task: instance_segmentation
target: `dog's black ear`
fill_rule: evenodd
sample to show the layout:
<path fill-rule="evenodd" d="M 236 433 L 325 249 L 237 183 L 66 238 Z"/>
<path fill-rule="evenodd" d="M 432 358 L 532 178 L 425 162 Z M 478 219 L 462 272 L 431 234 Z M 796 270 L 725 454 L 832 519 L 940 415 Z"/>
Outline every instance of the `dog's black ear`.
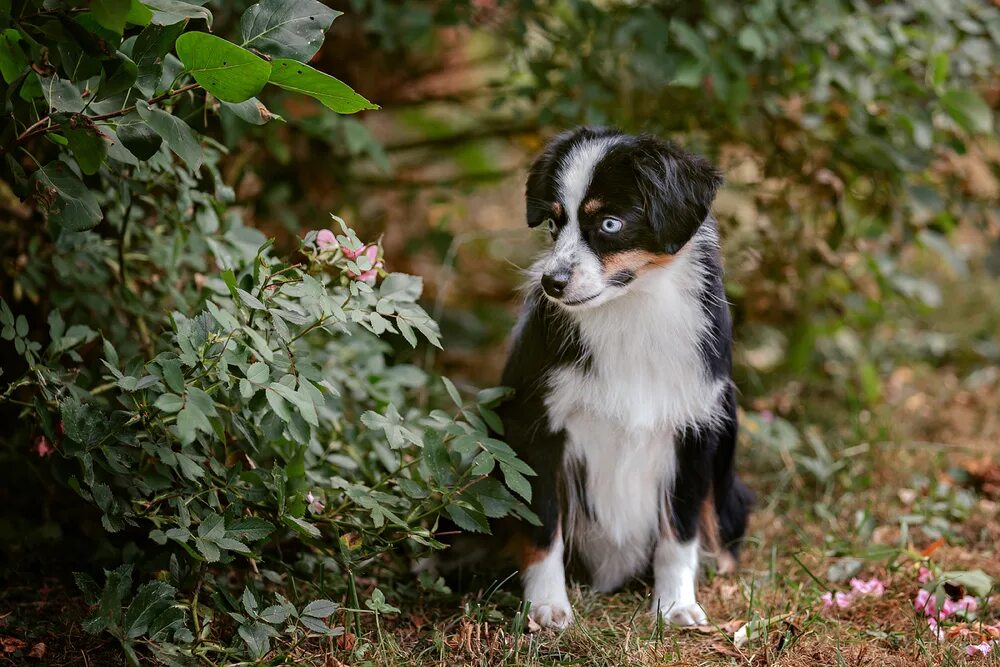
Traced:
<path fill-rule="evenodd" d="M 671 255 L 678 252 L 694 234 L 707 217 L 716 194 L 723 181 L 721 173 L 704 158 L 686 152 L 671 143 L 652 137 L 642 137 L 639 142 L 639 154 L 636 160 L 638 184 L 650 222 L 664 250 Z"/>

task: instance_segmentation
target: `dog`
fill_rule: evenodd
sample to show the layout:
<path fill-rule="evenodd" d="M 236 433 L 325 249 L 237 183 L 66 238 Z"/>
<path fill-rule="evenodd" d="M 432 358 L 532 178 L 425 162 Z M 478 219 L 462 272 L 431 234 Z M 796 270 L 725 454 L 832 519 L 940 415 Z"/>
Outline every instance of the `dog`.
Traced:
<path fill-rule="evenodd" d="M 584 127 L 558 135 L 531 165 L 526 186 L 527 225 L 547 228 L 553 243 L 530 270 L 525 303 L 514 332 L 502 383 L 515 390 L 513 398 L 499 408 L 506 441 L 535 472 L 531 508 L 541 521 L 537 527 L 522 522 L 508 531 L 531 619 L 542 627 L 563 629 L 574 617 L 566 589 L 567 559 L 580 562 L 597 591 L 613 591 L 631 579 L 651 572 L 654 580 L 651 611 L 673 625 L 702 625 L 708 621 L 695 596 L 701 549 L 717 552 L 720 571 L 734 567 L 753 497 L 734 472 L 737 420 L 736 390 L 731 377 L 731 318 L 724 292 L 717 223 L 709 211 L 723 177 L 708 161 L 652 136 L 633 136 L 614 129 Z"/>

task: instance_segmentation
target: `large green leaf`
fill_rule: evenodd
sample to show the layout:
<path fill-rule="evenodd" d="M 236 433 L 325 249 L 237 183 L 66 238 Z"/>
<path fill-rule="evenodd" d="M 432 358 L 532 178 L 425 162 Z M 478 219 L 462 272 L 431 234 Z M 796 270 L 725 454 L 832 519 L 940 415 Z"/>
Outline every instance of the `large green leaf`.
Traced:
<path fill-rule="evenodd" d="M 28 65 L 27 59 L 19 43 L 22 39 L 20 32 L 15 29 L 6 29 L 0 32 L 0 73 L 7 84 L 14 81 Z"/>
<path fill-rule="evenodd" d="M 184 161 L 191 169 L 196 171 L 201 165 L 203 158 L 202 148 L 194 132 L 186 122 L 158 108 L 150 106 L 140 100 L 136 105 L 136 110 L 140 117 L 167 143 L 168 147 Z"/>
<path fill-rule="evenodd" d="M 323 42 L 325 33 L 333 22 L 342 12 L 334 10 L 315 0 L 263 0 L 244 11 L 241 21 L 242 46 L 256 49 L 274 57 L 289 58 L 303 62 L 308 61 L 318 50 Z"/>
<path fill-rule="evenodd" d="M 176 41 L 176 52 L 186 68 L 200 85 L 220 100 L 233 103 L 243 102 L 255 96 L 268 81 L 271 70 L 271 64 L 243 48 L 210 34 L 201 32 L 191 32 L 181 35 Z"/>
<path fill-rule="evenodd" d="M 270 82 L 287 90 L 311 96 L 318 100 L 326 107 L 338 113 L 349 114 L 362 110 L 380 108 L 357 93 L 347 85 L 335 78 L 306 65 L 290 59 L 277 59 L 272 62 Z"/>
<path fill-rule="evenodd" d="M 36 171 L 32 177 L 32 184 L 42 210 L 46 211 L 49 220 L 69 231 L 83 231 L 93 228 L 104 218 L 94 193 L 72 173 L 64 163 L 54 160 Z"/>
<path fill-rule="evenodd" d="M 951 118 L 965 130 L 971 134 L 991 132 L 993 125 L 993 113 L 984 100 L 974 90 L 958 89 L 946 91 L 940 98 L 941 105 Z"/>

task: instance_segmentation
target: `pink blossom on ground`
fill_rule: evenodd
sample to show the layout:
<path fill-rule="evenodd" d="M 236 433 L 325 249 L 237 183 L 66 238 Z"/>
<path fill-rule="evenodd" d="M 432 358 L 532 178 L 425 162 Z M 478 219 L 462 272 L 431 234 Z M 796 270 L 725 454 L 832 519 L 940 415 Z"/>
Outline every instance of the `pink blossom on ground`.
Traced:
<path fill-rule="evenodd" d="M 328 229 L 322 229 L 317 233 L 316 240 L 316 245 L 322 250 L 336 244 L 336 239 L 334 233 Z"/>
<path fill-rule="evenodd" d="M 917 596 L 914 601 L 915 610 L 922 611 L 929 616 L 936 616 L 936 602 L 933 596 L 925 589 L 920 589 Z"/>
<path fill-rule="evenodd" d="M 54 453 L 55 449 L 50 444 L 45 436 L 40 436 L 35 439 L 34 447 L 38 456 L 44 458 Z"/>
<path fill-rule="evenodd" d="M 993 645 L 991 642 L 982 642 L 981 644 L 975 645 L 970 645 L 966 647 L 966 654 L 971 657 L 978 655 L 987 655 L 992 651 Z"/>
<path fill-rule="evenodd" d="M 884 583 L 876 577 L 874 577 L 866 581 L 858 578 L 852 578 L 850 582 L 853 594 L 867 596 L 882 597 L 885 591 Z"/>
<path fill-rule="evenodd" d="M 309 510 L 315 514 L 317 514 L 323 511 L 325 507 L 324 503 L 312 494 L 312 492 L 308 492 L 306 498 L 308 504 Z"/>
<path fill-rule="evenodd" d="M 932 634 L 933 634 L 937 641 L 943 641 L 945 634 L 943 629 L 939 625 L 935 618 L 932 617 L 927 619 L 929 628 Z"/>
<path fill-rule="evenodd" d="M 921 566 L 918 572 L 918 582 L 921 584 L 925 584 L 933 578 L 933 574 L 929 568 Z"/>
<path fill-rule="evenodd" d="M 961 611 L 967 613 L 972 613 L 977 611 L 979 605 L 977 599 L 972 596 L 966 595 L 954 602 L 954 611 Z"/>
<path fill-rule="evenodd" d="M 825 592 L 821 598 L 826 609 L 832 609 L 835 605 L 840 608 L 846 608 L 850 606 L 852 599 L 851 594 L 840 592 L 833 593 L 829 592 Z"/>

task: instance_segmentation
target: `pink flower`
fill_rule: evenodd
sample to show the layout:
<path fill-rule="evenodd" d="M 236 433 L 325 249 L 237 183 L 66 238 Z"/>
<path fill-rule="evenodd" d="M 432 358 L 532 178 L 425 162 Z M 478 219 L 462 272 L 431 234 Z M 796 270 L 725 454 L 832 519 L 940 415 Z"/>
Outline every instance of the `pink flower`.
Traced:
<path fill-rule="evenodd" d="M 981 644 L 975 645 L 970 645 L 966 647 L 966 652 L 967 656 L 988 655 L 991 651 L 994 645 L 990 642 L 982 642 Z"/>
<path fill-rule="evenodd" d="M 954 611 L 959 611 L 967 613 L 974 613 L 978 608 L 978 602 L 976 598 L 972 596 L 966 595 L 954 602 Z"/>
<path fill-rule="evenodd" d="M 764 410 L 760 413 L 760 417 L 763 422 L 769 424 L 775 421 L 775 417 L 774 413 L 770 410 Z"/>
<path fill-rule="evenodd" d="M 945 636 L 944 631 L 939 625 L 935 618 L 928 618 L 928 626 L 932 633 L 935 637 L 937 641 L 943 641 Z"/>
<path fill-rule="evenodd" d="M 309 510 L 314 514 L 320 513 L 324 510 L 325 506 L 323 502 L 318 498 L 313 495 L 312 492 L 308 492 L 306 498 L 308 505 Z"/>
<path fill-rule="evenodd" d="M 322 229 L 317 233 L 316 240 L 316 246 L 323 250 L 337 243 L 334 233 L 328 229 Z"/>
<path fill-rule="evenodd" d="M 920 566 L 918 574 L 918 582 L 922 584 L 926 583 L 932 579 L 933 575 L 930 569 L 926 567 Z"/>
<path fill-rule="evenodd" d="M 915 610 L 922 611 L 928 616 L 936 616 L 936 602 L 934 597 L 925 589 L 920 589 L 917 596 L 914 601 Z"/>
<path fill-rule="evenodd" d="M 366 249 L 365 245 L 355 250 L 353 250 L 345 245 L 341 244 L 340 248 L 344 256 L 349 260 L 353 260 L 360 256 Z"/>
<path fill-rule="evenodd" d="M 833 594 L 830 592 L 825 592 L 821 598 L 826 609 L 832 609 L 834 605 L 840 608 L 846 608 L 850 606 L 852 599 L 851 594 L 840 592 Z"/>
<path fill-rule="evenodd" d="M 885 590 L 884 583 L 875 576 L 867 581 L 856 578 L 852 578 L 850 582 L 853 593 L 857 595 L 880 597 L 884 594 Z"/>
<path fill-rule="evenodd" d="M 53 454 L 55 450 L 50 444 L 46 437 L 44 435 L 36 438 L 34 445 L 36 453 L 39 457 L 44 458 Z"/>

